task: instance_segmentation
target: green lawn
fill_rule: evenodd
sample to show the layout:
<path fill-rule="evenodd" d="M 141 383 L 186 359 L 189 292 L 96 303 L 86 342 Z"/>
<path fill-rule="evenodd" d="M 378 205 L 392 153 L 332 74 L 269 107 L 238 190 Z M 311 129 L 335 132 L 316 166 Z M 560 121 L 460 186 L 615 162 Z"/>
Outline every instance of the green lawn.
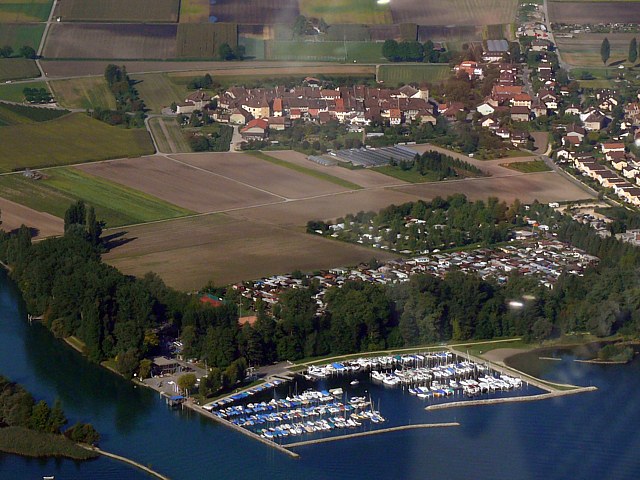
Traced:
<path fill-rule="evenodd" d="M 0 143 L 2 150 L 0 157 L 0 172 L 7 172 L 19 169 L 61 165 L 114 158 L 140 156 L 153 153 L 154 149 L 148 133 L 143 129 L 126 129 L 112 126 L 89 117 L 82 113 L 75 113 L 52 121 L 30 124 L 17 125 L 0 128 Z"/>
<path fill-rule="evenodd" d="M 380 4 L 375 0 L 333 0 L 329 2 L 314 0 L 299 0 L 300 13 L 308 17 L 323 18 L 328 24 L 343 23 L 368 24 L 379 24 L 392 23 L 393 21 L 390 8 L 388 4 Z"/>
<path fill-rule="evenodd" d="M 193 212 L 176 206 L 150 195 L 90 174 L 85 173 L 73 167 L 67 167 L 46 170 L 47 179 L 31 180 L 19 174 L 0 176 L 0 183 L 3 197 L 37 210 L 63 218 L 66 209 L 79 198 L 95 207 L 97 217 L 105 221 L 108 227 L 112 227 L 187 215 Z"/>
<path fill-rule="evenodd" d="M 33 107 L 18 105 L 0 103 L 0 126 L 13 125 L 54 120 L 69 113 L 68 111 L 54 109 Z"/>
<path fill-rule="evenodd" d="M 37 50 L 39 46 L 40 42 L 45 26 L 44 24 L 3 24 L 0 28 L 0 46 L 10 45 L 16 54 L 22 46 L 27 45 Z"/>
<path fill-rule="evenodd" d="M 13 102 L 23 102 L 24 100 L 23 90 L 26 88 L 33 88 L 38 89 L 42 88 L 49 90 L 48 86 L 46 82 L 38 81 L 39 82 L 34 82 L 14 84 L 0 84 L 0 100 L 5 100 Z"/>
<path fill-rule="evenodd" d="M 422 175 L 418 172 L 413 170 L 403 170 L 398 167 L 388 165 L 374 168 L 372 169 L 375 171 L 407 182 L 414 183 L 433 182 L 438 181 L 438 177 L 435 174 L 431 173 L 427 175 Z"/>
<path fill-rule="evenodd" d="M 357 62 L 368 63 L 386 61 L 382 55 L 382 42 L 341 42 L 335 41 L 315 42 L 293 41 L 269 41 L 267 44 L 267 58 L 270 60 L 293 61 L 334 61 L 351 63 L 355 61 Z"/>
<path fill-rule="evenodd" d="M 171 77 L 163 73 L 154 74 L 132 75 L 131 77 L 136 83 L 135 87 L 148 108 L 154 113 L 160 113 L 163 107 L 168 107 L 174 102 L 179 103 L 184 101 L 189 92 L 186 85 L 192 78 L 198 76 L 189 77 L 188 81 L 182 84 L 173 81 Z"/>
<path fill-rule="evenodd" d="M 39 22 L 46 21 L 50 13 L 53 0 L 0 0 L 0 23 L 14 23 Z"/>
<path fill-rule="evenodd" d="M 543 160 L 534 160 L 532 161 L 522 162 L 504 163 L 500 165 L 502 166 L 519 172 L 526 173 L 530 173 L 550 171 L 550 169 Z"/>
<path fill-rule="evenodd" d="M 448 65 L 442 64 L 398 64 L 390 65 L 388 64 L 379 66 L 378 80 L 390 85 L 394 85 L 425 82 L 434 83 L 440 83 L 447 79 L 451 74 L 451 70 Z"/>
<path fill-rule="evenodd" d="M 2 58 L 0 61 L 0 81 L 3 82 L 10 80 L 26 79 L 40 76 L 40 72 L 34 60 L 22 58 Z"/>
<path fill-rule="evenodd" d="M 362 189 L 361 186 L 340 178 L 326 173 L 311 169 L 270 156 L 262 152 L 251 151 L 246 153 L 261 159 L 283 167 L 291 169 L 296 171 L 322 180 L 327 181 L 352 190 Z"/>
<path fill-rule="evenodd" d="M 53 81 L 49 82 L 54 98 L 58 104 L 66 108 L 85 109 L 92 109 L 97 107 L 111 109 L 116 109 L 115 98 L 103 76 L 97 77 L 76 78 L 74 79 Z"/>
<path fill-rule="evenodd" d="M 190 146 L 175 118 L 152 118 L 149 122 L 151 129 L 160 151 L 166 153 L 187 153 L 192 151 Z M 164 123 L 164 128 L 161 127 Z"/>
<path fill-rule="evenodd" d="M 209 0 L 181 0 L 180 4 L 179 19 L 180 23 L 207 23 L 209 20 L 210 9 Z"/>
<path fill-rule="evenodd" d="M 36 431 L 14 426 L 10 427 L 0 428 L 0 451 L 30 457 L 60 457 L 69 458 L 77 460 L 85 460 L 97 457 L 99 455 L 94 452 L 89 451 L 77 445 L 72 441 L 61 435 Z"/>

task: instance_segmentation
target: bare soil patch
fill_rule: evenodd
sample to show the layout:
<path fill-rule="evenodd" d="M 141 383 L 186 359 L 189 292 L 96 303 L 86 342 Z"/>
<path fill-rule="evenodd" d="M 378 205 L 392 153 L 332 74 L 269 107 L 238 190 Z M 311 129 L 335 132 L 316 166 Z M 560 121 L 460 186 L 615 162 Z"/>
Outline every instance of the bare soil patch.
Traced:
<path fill-rule="evenodd" d="M 280 201 L 280 198 L 221 177 L 204 172 L 159 156 L 129 159 L 78 166 L 82 171 L 108 179 L 142 191 L 184 208 L 201 213 L 239 208 Z"/>
<path fill-rule="evenodd" d="M 297 0 L 245 0 L 241 2 L 234 0 L 218 0 L 210 6 L 210 16 L 216 17 L 218 22 L 232 22 L 242 24 L 274 24 L 279 23 L 293 25 L 300 12 Z"/>
<path fill-rule="evenodd" d="M 429 184 L 393 188 L 395 190 L 429 199 L 438 196 L 445 197 L 454 193 L 463 193 L 472 200 L 484 199 L 493 196 L 510 203 L 517 198 L 523 202 L 530 203 L 537 199 L 541 202 L 564 201 L 572 201 L 589 198 L 587 193 L 555 172 L 549 172 L 529 174 L 512 173 L 510 176 L 467 179 L 448 182 L 436 182 Z"/>
<path fill-rule="evenodd" d="M 236 153 L 213 153 L 209 154 L 175 155 L 171 157 L 178 160 L 214 173 L 229 178 L 257 187 L 271 193 L 290 199 L 297 199 L 315 195 L 321 195 L 345 191 L 345 188 L 275 164 L 247 155 Z"/>
<path fill-rule="evenodd" d="M 43 56 L 51 58 L 112 59 L 167 59 L 176 57 L 176 41 L 177 25 L 147 24 L 53 24 L 49 32 Z M 64 75 L 73 75 L 72 71 L 64 71 Z M 52 74 L 45 67 L 47 74 Z"/>
<path fill-rule="evenodd" d="M 449 26 L 472 25 L 486 25 L 504 23 L 512 23 L 515 19 L 517 1 L 513 0 L 451 0 L 444 2 L 440 0 L 425 0 L 418 2 L 414 0 L 395 0 L 390 4 L 393 19 L 393 23 L 416 23 L 420 25 L 445 25 Z"/>
<path fill-rule="evenodd" d="M 482 354 L 482 357 L 493 363 L 504 363 L 506 359 L 514 355 L 528 351 L 524 349 L 512 348 L 497 348 L 499 349 L 494 349 Z"/>
<path fill-rule="evenodd" d="M 557 2 L 551 1 L 548 5 L 549 15 L 551 22 L 564 23 L 586 24 L 599 23 L 613 23 L 617 22 L 632 23 L 636 23 L 640 22 L 640 3 L 633 2 Z"/>
<path fill-rule="evenodd" d="M 56 10 L 56 16 L 62 16 L 64 21 L 95 21 L 100 22 L 121 21 L 133 22 L 137 21 L 144 22 L 174 22 L 178 21 L 179 0 L 65 0 L 57 3 Z"/>
<path fill-rule="evenodd" d="M 324 166 L 307 159 L 305 155 L 296 151 L 286 150 L 284 151 L 269 151 L 268 155 L 272 156 L 279 159 L 314 170 L 329 174 L 347 181 L 352 182 L 365 188 L 372 187 L 376 187 L 394 184 L 405 183 L 396 179 L 392 179 L 387 176 L 368 169 L 362 169 L 352 170 L 338 166 Z"/>
<path fill-rule="evenodd" d="M 296 231 L 244 220 L 229 218 L 223 215 L 213 215 L 140 226 L 126 229 L 122 239 L 133 239 L 128 243 L 116 248 L 104 256 L 105 260 L 127 274 L 142 275 L 149 271 L 155 271 L 171 286 L 185 290 L 193 290 L 201 287 L 211 279 L 219 285 L 276 274 L 289 272 L 298 268 L 305 271 L 334 267 L 338 265 L 351 265 L 367 261 L 374 255 L 381 260 L 392 258 L 389 254 L 330 240 Z"/>
<path fill-rule="evenodd" d="M 37 237 L 45 237 L 57 235 L 61 235 L 64 230 L 64 225 L 63 220 L 47 213 L 40 212 L 2 198 L 0 198 L 0 210 L 2 213 L 2 224 L 0 228 L 6 231 L 11 231 L 18 228 L 24 224 L 37 230 Z"/>

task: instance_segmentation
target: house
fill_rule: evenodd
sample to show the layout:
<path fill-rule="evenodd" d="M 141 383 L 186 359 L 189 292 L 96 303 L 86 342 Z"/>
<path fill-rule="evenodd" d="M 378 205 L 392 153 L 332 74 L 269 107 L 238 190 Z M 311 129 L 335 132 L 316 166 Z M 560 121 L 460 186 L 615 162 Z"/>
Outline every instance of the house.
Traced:
<path fill-rule="evenodd" d="M 498 85 L 494 85 L 492 89 L 491 98 L 496 101 L 501 102 L 508 102 L 516 96 L 522 93 L 522 86 Z"/>
<path fill-rule="evenodd" d="M 528 132 L 515 132 L 511 134 L 511 139 L 510 139 L 512 144 L 517 147 L 526 146 L 529 140 L 529 136 Z"/>
<path fill-rule="evenodd" d="M 268 126 L 269 130 L 280 131 L 286 130 L 285 129 L 287 125 L 287 120 L 285 117 L 279 116 L 273 116 L 268 118 Z"/>
<path fill-rule="evenodd" d="M 493 106 L 492 106 L 487 103 L 484 103 L 475 108 L 477 111 L 484 116 L 490 115 L 490 114 L 494 113 L 495 110 Z"/>
<path fill-rule="evenodd" d="M 598 112 L 592 112 L 583 120 L 584 126 L 587 131 L 598 131 L 602 129 L 606 124 L 606 117 Z"/>
<path fill-rule="evenodd" d="M 176 113 L 179 114 L 190 114 L 194 112 L 194 111 L 198 109 L 195 104 L 196 103 L 190 102 L 181 102 L 176 105 Z"/>
<path fill-rule="evenodd" d="M 580 144 L 583 140 L 586 133 L 585 129 L 575 124 L 572 124 L 567 127 L 565 137 L 569 144 L 576 145 Z"/>
<path fill-rule="evenodd" d="M 482 79 L 483 77 L 483 71 L 481 67 L 479 67 L 478 63 L 474 61 L 464 61 L 454 67 L 454 70 L 457 74 L 464 73 L 471 79 L 477 78 Z"/>
<path fill-rule="evenodd" d="M 532 101 L 531 107 L 531 111 L 534 115 L 536 117 L 544 116 L 548 115 L 548 111 L 547 106 L 543 103 L 536 97 Z"/>
<path fill-rule="evenodd" d="M 581 112 L 580 107 L 574 104 L 571 104 L 570 106 L 565 109 L 565 115 L 579 115 Z"/>
<path fill-rule="evenodd" d="M 240 130 L 240 134 L 244 140 L 263 140 L 267 138 L 269 125 L 266 119 L 259 118 L 250 121 L 247 125 Z"/>
<path fill-rule="evenodd" d="M 616 152 L 623 152 L 625 151 L 625 147 L 624 143 L 604 143 L 602 144 L 601 145 L 601 149 L 603 153 Z"/>
<path fill-rule="evenodd" d="M 513 121 L 525 121 L 523 122 L 529 121 L 529 117 L 530 111 L 526 106 L 515 106 L 510 109 L 510 116 Z"/>
<path fill-rule="evenodd" d="M 505 128 L 498 128 L 495 132 L 495 134 L 501 138 L 505 139 L 509 139 L 511 135 L 509 130 Z"/>
<path fill-rule="evenodd" d="M 547 51 L 551 49 L 552 45 L 552 44 L 549 40 L 537 38 L 532 41 L 531 46 L 531 50 L 536 52 Z"/>
<path fill-rule="evenodd" d="M 532 100 L 531 96 L 526 93 L 519 93 L 521 94 L 516 94 L 511 100 L 512 107 L 513 106 L 524 106 L 530 109 L 532 104 Z"/>
<path fill-rule="evenodd" d="M 170 359 L 161 355 L 160 357 L 155 357 L 152 361 L 152 373 L 157 376 L 168 374 L 174 374 L 179 370 L 180 366 L 178 361 L 174 359 Z"/>
<path fill-rule="evenodd" d="M 195 105 L 196 109 L 201 110 L 210 102 L 212 98 L 211 95 L 201 90 L 193 92 L 185 98 L 185 104 L 190 102 Z"/>
<path fill-rule="evenodd" d="M 498 124 L 497 123 L 496 121 L 493 117 L 489 116 L 481 120 L 480 123 L 481 126 L 486 128 L 490 128 Z"/>
<path fill-rule="evenodd" d="M 483 60 L 487 62 L 498 62 L 503 60 L 505 55 L 508 51 L 508 43 L 505 39 L 495 40 L 491 39 L 486 41 L 487 47 L 482 56 Z"/>
<path fill-rule="evenodd" d="M 238 125 L 244 125 L 253 119 L 253 116 L 247 111 L 240 107 L 241 108 L 234 108 L 231 112 L 229 116 L 229 122 Z"/>

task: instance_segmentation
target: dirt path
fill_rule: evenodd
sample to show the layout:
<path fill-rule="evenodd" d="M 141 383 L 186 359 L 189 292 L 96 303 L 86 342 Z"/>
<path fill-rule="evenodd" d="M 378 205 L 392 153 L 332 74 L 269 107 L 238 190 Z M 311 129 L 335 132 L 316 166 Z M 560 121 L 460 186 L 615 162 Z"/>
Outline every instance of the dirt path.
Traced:
<path fill-rule="evenodd" d="M 169 153 L 178 153 L 178 150 L 173 139 L 170 134 L 163 119 L 159 117 L 159 124 L 162 131 L 166 139 L 168 145 L 171 152 Z M 161 152 L 164 153 L 166 152 Z"/>

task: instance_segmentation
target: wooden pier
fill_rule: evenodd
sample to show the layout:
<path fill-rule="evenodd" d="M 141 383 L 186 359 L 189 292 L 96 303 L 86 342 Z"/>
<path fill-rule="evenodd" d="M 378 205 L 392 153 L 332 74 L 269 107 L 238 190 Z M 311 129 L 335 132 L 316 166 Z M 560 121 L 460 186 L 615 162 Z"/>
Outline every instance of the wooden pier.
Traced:
<path fill-rule="evenodd" d="M 457 422 L 449 422 L 447 423 L 425 424 L 420 424 L 406 425 L 373 430 L 369 431 L 328 437 L 310 440 L 297 442 L 283 445 L 283 447 L 288 449 L 310 445 L 350 439 L 386 433 L 397 431 L 401 431 L 415 429 L 421 429 L 447 427 L 455 427 L 461 425 Z"/>

